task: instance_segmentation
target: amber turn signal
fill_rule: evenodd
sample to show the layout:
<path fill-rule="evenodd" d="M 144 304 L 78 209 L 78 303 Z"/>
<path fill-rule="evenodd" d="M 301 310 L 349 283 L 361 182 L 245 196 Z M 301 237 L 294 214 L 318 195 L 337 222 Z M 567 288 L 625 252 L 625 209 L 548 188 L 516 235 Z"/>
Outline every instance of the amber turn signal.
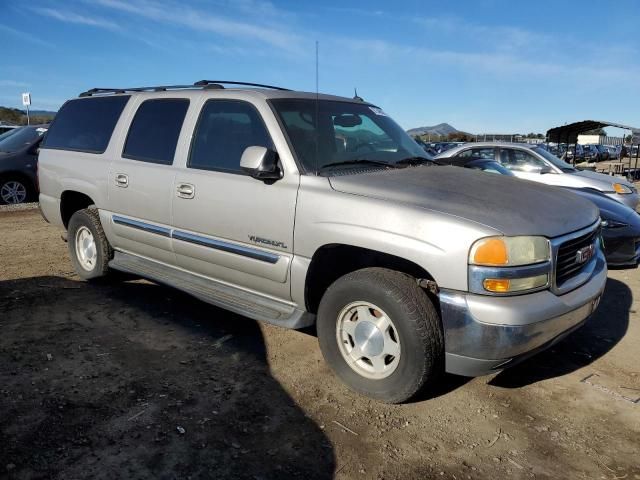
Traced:
<path fill-rule="evenodd" d="M 510 280 L 506 279 L 484 279 L 483 285 L 486 291 L 497 293 L 504 293 L 509 292 L 510 288 Z"/>

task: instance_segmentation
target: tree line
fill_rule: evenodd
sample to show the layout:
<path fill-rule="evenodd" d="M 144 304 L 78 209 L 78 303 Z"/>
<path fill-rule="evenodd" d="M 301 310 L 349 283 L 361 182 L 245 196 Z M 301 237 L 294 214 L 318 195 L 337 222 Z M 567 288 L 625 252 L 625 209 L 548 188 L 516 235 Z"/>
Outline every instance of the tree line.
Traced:
<path fill-rule="evenodd" d="M 27 125 L 27 118 L 26 111 L 14 108 L 4 107 L 0 107 L 0 122 L 18 125 Z M 52 115 L 36 115 L 30 114 L 30 123 L 33 124 L 49 123 L 53 117 Z"/>

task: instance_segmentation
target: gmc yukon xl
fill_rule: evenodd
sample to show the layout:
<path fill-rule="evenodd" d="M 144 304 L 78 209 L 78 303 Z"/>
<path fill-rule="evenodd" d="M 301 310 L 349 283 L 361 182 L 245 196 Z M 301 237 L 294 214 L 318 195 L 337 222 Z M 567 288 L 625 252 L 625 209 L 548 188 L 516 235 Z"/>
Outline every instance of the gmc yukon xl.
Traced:
<path fill-rule="evenodd" d="M 71 258 L 78 276 L 91 281 L 115 269 L 182 289 L 200 299 L 251 318 L 289 328 L 316 326 L 321 351 L 333 371 L 353 390 L 385 402 L 404 402 L 445 371 L 471 377 L 500 371 L 557 342 L 585 322 L 597 306 L 608 274 L 600 245 L 600 220 L 595 206 L 571 193 L 525 181 L 432 163 L 417 144 L 380 108 L 358 98 L 352 99 L 236 82 L 201 81 L 193 85 L 121 89 L 92 89 L 65 103 L 44 138 L 39 158 L 40 206 L 46 220 L 65 229 Z"/>

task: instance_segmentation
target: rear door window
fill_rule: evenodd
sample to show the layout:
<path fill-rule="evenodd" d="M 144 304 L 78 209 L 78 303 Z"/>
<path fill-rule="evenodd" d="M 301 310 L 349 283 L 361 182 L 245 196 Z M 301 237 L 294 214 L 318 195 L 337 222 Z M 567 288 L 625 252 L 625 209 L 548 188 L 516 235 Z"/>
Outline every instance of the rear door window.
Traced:
<path fill-rule="evenodd" d="M 250 146 L 262 146 L 270 149 L 274 148 L 270 137 L 262 118 L 254 106 L 247 102 L 235 100 L 209 100 L 205 104 L 201 112 L 194 135 L 188 164 L 189 168 L 220 171 L 232 173 L 243 173 L 240 167 L 241 156 L 246 148 Z"/>
<path fill-rule="evenodd" d="M 125 158 L 159 164 L 170 165 L 173 161 L 178 140 L 189 104 L 189 99 L 154 99 L 144 101 L 139 107 L 131 124 L 125 144 L 122 156 Z"/>
<path fill-rule="evenodd" d="M 456 158 L 459 158 L 473 160 L 477 160 L 481 159 L 486 160 L 495 160 L 495 150 L 492 146 L 491 148 L 473 148 L 465 150 L 457 155 Z"/>
<path fill-rule="evenodd" d="M 117 122 L 130 96 L 126 95 L 117 95 L 116 96 L 84 98 L 69 101 L 62 106 L 45 137 L 41 148 L 70 150 L 97 154 L 102 153 L 106 150 Z"/>
<path fill-rule="evenodd" d="M 530 172 L 535 172 L 547 166 L 545 162 L 526 151 L 518 149 L 507 149 L 503 148 L 500 152 L 500 163 L 511 170 L 515 171 Z"/>

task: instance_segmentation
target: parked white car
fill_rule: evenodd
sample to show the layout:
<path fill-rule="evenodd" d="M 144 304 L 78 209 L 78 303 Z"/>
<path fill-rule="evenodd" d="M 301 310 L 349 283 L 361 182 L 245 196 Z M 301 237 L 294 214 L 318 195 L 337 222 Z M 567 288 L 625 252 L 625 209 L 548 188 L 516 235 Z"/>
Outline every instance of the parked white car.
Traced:
<path fill-rule="evenodd" d="M 640 196 L 633 184 L 622 178 L 594 172 L 579 170 L 568 164 L 538 145 L 491 142 L 469 143 L 450 149 L 438 155 L 435 159 L 459 157 L 494 159 L 512 171 L 517 177 L 545 184 L 576 188 L 589 188 L 597 190 L 614 199 L 635 209 L 640 201 Z"/>

